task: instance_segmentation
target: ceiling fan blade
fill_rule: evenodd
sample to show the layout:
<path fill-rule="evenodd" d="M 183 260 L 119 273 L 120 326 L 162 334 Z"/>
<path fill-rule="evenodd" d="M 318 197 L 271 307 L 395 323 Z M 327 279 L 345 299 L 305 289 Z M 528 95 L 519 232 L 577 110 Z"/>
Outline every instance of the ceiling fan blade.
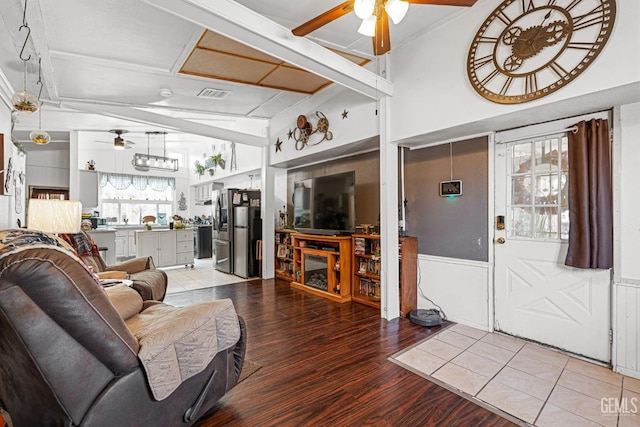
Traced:
<path fill-rule="evenodd" d="M 304 36 L 329 23 L 353 11 L 354 5 L 354 0 L 349 0 L 327 11 L 304 23 L 292 30 L 292 33 L 297 36 Z"/>
<path fill-rule="evenodd" d="M 477 0 L 404 0 L 411 4 L 439 5 L 450 6 L 456 6 L 469 7 L 476 3 Z"/>
<path fill-rule="evenodd" d="M 382 8 L 380 15 L 376 21 L 376 25 L 375 34 L 373 38 L 373 51 L 375 56 L 383 55 L 389 51 L 391 47 L 390 45 L 389 22 L 388 16 L 385 10 Z"/>

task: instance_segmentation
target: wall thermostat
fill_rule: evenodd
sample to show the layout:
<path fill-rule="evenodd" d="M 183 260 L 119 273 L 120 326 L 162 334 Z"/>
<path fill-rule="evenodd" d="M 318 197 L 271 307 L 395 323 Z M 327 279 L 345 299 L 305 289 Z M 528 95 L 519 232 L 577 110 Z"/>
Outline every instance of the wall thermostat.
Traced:
<path fill-rule="evenodd" d="M 453 181 L 440 181 L 440 196 L 444 197 L 453 196 L 462 196 L 462 180 L 455 180 Z"/>

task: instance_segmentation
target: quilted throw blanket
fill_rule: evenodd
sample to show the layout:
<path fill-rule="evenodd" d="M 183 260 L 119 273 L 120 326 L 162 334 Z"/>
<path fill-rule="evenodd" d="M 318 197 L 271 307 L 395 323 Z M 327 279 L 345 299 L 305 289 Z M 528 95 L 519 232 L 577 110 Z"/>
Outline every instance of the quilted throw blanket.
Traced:
<path fill-rule="evenodd" d="M 146 372 L 149 385 L 156 400 L 161 400 L 167 397 L 184 381 L 205 369 L 218 352 L 226 350 L 236 344 L 240 337 L 240 327 L 235 309 L 230 299 L 210 301 L 179 308 L 162 304 L 153 305 L 143 311 L 140 315 L 128 320 L 126 324 L 138 340 L 140 347 L 138 356 Z"/>
<path fill-rule="evenodd" d="M 0 232 L 0 258 L 24 250 L 38 247 L 57 250 L 69 253 L 73 257 L 77 259 L 73 253 L 73 249 L 65 242 L 54 235 L 35 230 L 23 229 L 2 229 Z"/>

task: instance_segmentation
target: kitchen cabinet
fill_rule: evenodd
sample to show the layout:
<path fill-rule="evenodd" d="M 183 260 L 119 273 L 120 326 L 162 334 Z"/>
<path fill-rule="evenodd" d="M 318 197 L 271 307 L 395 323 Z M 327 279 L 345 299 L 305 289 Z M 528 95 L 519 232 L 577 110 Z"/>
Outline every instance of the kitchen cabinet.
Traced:
<path fill-rule="evenodd" d="M 194 262 L 194 230 L 190 229 L 185 230 L 180 230 L 176 231 L 176 264 L 183 264 L 186 266 L 190 264 L 193 268 Z"/>
<path fill-rule="evenodd" d="M 208 182 L 210 183 L 205 183 L 199 184 L 195 186 L 195 196 L 196 202 L 200 203 L 204 203 L 206 201 L 210 201 L 212 196 L 213 182 Z"/>
<path fill-rule="evenodd" d="M 78 183 L 79 187 L 79 200 L 82 204 L 83 209 L 97 208 L 99 204 L 98 191 L 98 172 L 86 170 L 79 170 Z"/>
<path fill-rule="evenodd" d="M 115 235 L 115 255 L 117 259 L 119 259 L 135 257 L 137 253 L 136 242 L 136 230 L 118 229 Z"/>
<path fill-rule="evenodd" d="M 137 256 L 151 256 L 156 267 L 163 267 L 183 264 L 193 266 L 194 261 L 193 250 L 193 229 L 187 229 L 185 230 L 165 230 L 143 231 L 136 231 L 137 249 Z"/>

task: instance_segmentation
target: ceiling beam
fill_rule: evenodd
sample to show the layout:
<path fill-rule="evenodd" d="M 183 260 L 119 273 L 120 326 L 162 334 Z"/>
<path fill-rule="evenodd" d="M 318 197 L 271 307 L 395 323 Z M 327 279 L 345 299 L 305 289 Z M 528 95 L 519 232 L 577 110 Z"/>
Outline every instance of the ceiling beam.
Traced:
<path fill-rule="evenodd" d="M 350 89 L 375 99 L 392 95 L 393 87 L 391 82 L 303 37 L 294 36 L 290 30 L 232 0 L 141 0 L 147 3 L 198 25 L 242 43 Z"/>
<path fill-rule="evenodd" d="M 141 109 L 119 106 L 68 102 L 64 102 L 60 105 L 65 108 L 70 108 L 80 111 L 92 113 L 159 127 L 183 133 L 191 134 L 214 138 L 248 145 L 261 147 L 268 146 L 268 138 L 228 129 L 203 124 L 191 121 L 167 116 L 147 111 Z"/>

